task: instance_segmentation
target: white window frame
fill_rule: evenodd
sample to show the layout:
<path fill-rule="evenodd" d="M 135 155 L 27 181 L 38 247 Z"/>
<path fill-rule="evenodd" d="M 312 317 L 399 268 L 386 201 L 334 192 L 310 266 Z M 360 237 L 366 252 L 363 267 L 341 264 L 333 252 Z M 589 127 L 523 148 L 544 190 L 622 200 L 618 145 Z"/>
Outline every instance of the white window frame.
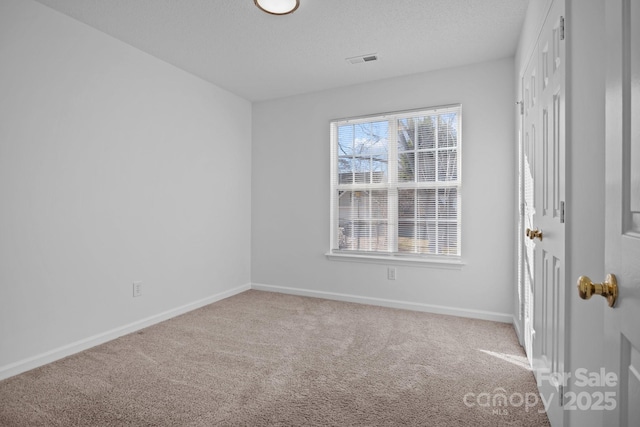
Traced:
<path fill-rule="evenodd" d="M 462 256 L 462 229 L 461 225 L 462 179 L 462 104 L 451 105 L 341 119 L 331 120 L 330 126 L 330 249 L 326 254 L 329 259 L 381 263 L 388 262 L 411 265 L 433 265 L 446 268 L 457 268 L 463 265 Z M 399 119 L 422 116 L 443 114 L 454 111 L 457 115 L 457 180 L 440 182 L 436 181 L 431 182 L 399 183 L 397 169 L 398 156 L 397 149 L 397 124 Z M 397 192 L 398 188 L 422 188 L 435 189 L 444 187 L 455 187 L 457 191 L 457 254 L 426 254 L 398 252 L 398 223 Z M 336 195 L 338 191 L 358 190 L 366 187 L 370 190 L 377 189 L 391 190 L 388 196 L 388 237 L 390 245 L 396 251 L 360 251 L 339 249 L 338 237 L 339 217 L 339 203 Z M 388 182 L 375 184 L 340 184 L 338 177 L 338 129 L 341 125 L 373 122 L 389 121 L 388 159 L 396 159 L 388 162 Z"/>

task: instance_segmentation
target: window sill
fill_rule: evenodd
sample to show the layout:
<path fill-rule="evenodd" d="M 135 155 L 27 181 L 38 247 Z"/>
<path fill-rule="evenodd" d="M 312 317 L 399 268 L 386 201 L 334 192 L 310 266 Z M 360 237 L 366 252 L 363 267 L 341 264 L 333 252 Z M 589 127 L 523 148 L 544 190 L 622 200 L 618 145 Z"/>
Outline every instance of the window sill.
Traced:
<path fill-rule="evenodd" d="M 421 267 L 447 269 L 455 269 L 460 270 L 466 265 L 461 258 L 446 259 L 438 258 L 422 258 L 394 255 L 374 255 L 346 253 L 339 253 L 329 252 L 325 254 L 327 259 L 335 261 L 357 262 L 379 264 L 388 264 Z"/>

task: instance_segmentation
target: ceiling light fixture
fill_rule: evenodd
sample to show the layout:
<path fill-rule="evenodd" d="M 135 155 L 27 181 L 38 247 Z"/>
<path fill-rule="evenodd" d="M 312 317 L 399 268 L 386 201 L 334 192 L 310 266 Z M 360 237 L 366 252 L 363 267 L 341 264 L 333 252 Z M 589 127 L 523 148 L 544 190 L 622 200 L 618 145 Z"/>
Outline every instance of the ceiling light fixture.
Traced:
<path fill-rule="evenodd" d="M 289 14 L 293 12 L 299 7 L 300 1 L 298 0 L 254 0 L 255 5 L 259 8 L 265 12 L 275 15 L 284 15 Z"/>

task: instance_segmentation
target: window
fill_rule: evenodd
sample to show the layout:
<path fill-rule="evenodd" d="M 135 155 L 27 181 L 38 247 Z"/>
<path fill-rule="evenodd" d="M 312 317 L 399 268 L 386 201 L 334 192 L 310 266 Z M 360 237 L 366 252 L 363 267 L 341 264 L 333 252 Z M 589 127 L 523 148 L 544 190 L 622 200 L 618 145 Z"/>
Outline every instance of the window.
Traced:
<path fill-rule="evenodd" d="M 459 258 L 461 253 L 460 211 L 461 169 L 461 107 L 459 105 L 418 111 L 409 111 L 377 116 L 331 121 L 331 254 L 402 256 L 424 258 Z"/>

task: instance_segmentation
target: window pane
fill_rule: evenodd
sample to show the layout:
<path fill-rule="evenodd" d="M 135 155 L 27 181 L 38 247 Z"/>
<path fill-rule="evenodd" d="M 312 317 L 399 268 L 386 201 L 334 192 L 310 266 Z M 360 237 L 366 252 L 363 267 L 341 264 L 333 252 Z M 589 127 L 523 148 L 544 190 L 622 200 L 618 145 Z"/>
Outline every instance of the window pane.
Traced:
<path fill-rule="evenodd" d="M 435 117 L 428 116 L 417 118 L 419 122 L 417 129 L 418 141 L 418 149 L 431 149 L 435 148 Z"/>
<path fill-rule="evenodd" d="M 338 183 L 344 184 L 357 183 L 365 184 L 387 182 L 388 178 L 388 121 L 338 126 Z"/>
<path fill-rule="evenodd" d="M 353 176 L 352 157 L 338 157 L 338 182 L 341 184 L 346 184 L 353 183 Z"/>
<path fill-rule="evenodd" d="M 426 152 L 418 152 L 418 182 L 431 182 L 436 181 L 436 152 L 432 151 Z"/>
<path fill-rule="evenodd" d="M 459 253 L 457 245 L 458 243 L 458 227 L 457 223 L 440 223 L 438 232 L 439 238 L 438 236 L 439 242 L 438 241 L 439 251 L 440 254 L 446 254 L 455 255 Z"/>
<path fill-rule="evenodd" d="M 415 248 L 415 252 L 423 254 L 434 254 L 438 252 L 436 252 L 435 229 L 435 224 L 431 222 L 421 222 L 417 224 L 416 237 L 417 243 Z"/>
<path fill-rule="evenodd" d="M 435 227 L 432 223 L 428 223 L 423 221 L 415 221 L 411 222 L 405 221 L 401 221 L 399 224 L 398 251 L 404 253 L 429 254 L 435 253 L 435 248 L 436 244 L 434 236 L 435 236 Z"/>
<path fill-rule="evenodd" d="M 342 184 L 361 183 L 365 184 L 387 182 L 388 178 L 388 161 L 386 156 L 381 155 L 364 158 L 362 157 L 356 157 L 348 158 L 342 157 L 338 159 L 338 182 Z"/>
<path fill-rule="evenodd" d="M 388 123 L 386 120 L 376 122 L 362 123 L 354 125 L 354 154 L 359 155 L 366 155 L 386 153 L 387 151 L 388 137 Z"/>
<path fill-rule="evenodd" d="M 339 219 L 338 242 L 340 249 L 353 250 L 382 251 L 388 251 L 388 223 L 387 192 L 382 190 L 374 191 L 339 191 Z"/>
<path fill-rule="evenodd" d="M 398 182 L 415 182 L 415 176 L 414 172 L 415 166 L 415 153 L 409 153 L 398 154 Z"/>
<path fill-rule="evenodd" d="M 353 150 L 354 138 L 355 130 L 353 125 L 343 125 L 338 127 L 338 156 L 352 156 L 354 152 Z"/>
<path fill-rule="evenodd" d="M 457 113 L 448 113 L 439 115 L 438 124 L 438 145 L 440 148 L 445 147 L 453 147 L 457 146 Z"/>
<path fill-rule="evenodd" d="M 411 219 L 415 220 L 436 219 L 436 189 L 402 189 L 398 191 L 398 215 L 399 219 Z"/>
<path fill-rule="evenodd" d="M 457 254 L 458 233 L 457 222 L 458 217 L 457 206 L 458 199 L 457 187 L 436 189 L 398 189 L 398 251 L 423 254 Z"/>
<path fill-rule="evenodd" d="M 415 221 L 399 221 L 398 230 L 398 248 L 399 252 L 413 252 L 415 245 Z"/>
<path fill-rule="evenodd" d="M 453 181 L 457 180 L 457 152 L 454 150 L 448 149 L 450 150 L 442 150 L 438 152 L 438 181 Z"/>
<path fill-rule="evenodd" d="M 457 220 L 457 188 L 447 188 L 445 189 L 438 189 L 438 219 Z"/>
<path fill-rule="evenodd" d="M 398 137 L 397 148 L 399 153 L 415 150 L 415 124 L 412 118 L 406 118 L 398 120 L 397 124 L 398 128 Z"/>
<path fill-rule="evenodd" d="M 436 219 L 436 189 L 420 189 L 416 190 L 417 196 L 417 202 L 418 210 L 416 219 L 426 219 L 431 220 Z"/>
<path fill-rule="evenodd" d="M 403 189 L 398 191 L 398 213 L 399 217 L 398 234 L 398 251 L 402 252 L 417 253 L 422 254 L 433 253 L 429 246 L 434 244 L 434 237 L 429 236 L 425 219 L 436 217 L 436 189 Z"/>
<path fill-rule="evenodd" d="M 354 183 L 371 183 L 371 159 L 368 157 L 363 157 L 357 156 L 352 159 L 352 164 L 354 179 Z"/>
<path fill-rule="evenodd" d="M 371 173 L 371 177 L 372 183 L 380 183 L 388 181 L 388 162 L 387 153 L 376 155 L 372 155 L 371 162 L 372 168 Z"/>
<path fill-rule="evenodd" d="M 416 212 L 415 201 L 416 201 L 414 189 L 402 189 L 398 191 L 398 215 L 399 219 L 415 219 Z"/>
<path fill-rule="evenodd" d="M 427 116 L 420 116 L 416 117 L 404 118 L 398 120 L 398 152 L 408 151 L 412 151 L 416 149 L 431 149 L 435 148 L 435 124 L 437 121 L 437 117 Z"/>

